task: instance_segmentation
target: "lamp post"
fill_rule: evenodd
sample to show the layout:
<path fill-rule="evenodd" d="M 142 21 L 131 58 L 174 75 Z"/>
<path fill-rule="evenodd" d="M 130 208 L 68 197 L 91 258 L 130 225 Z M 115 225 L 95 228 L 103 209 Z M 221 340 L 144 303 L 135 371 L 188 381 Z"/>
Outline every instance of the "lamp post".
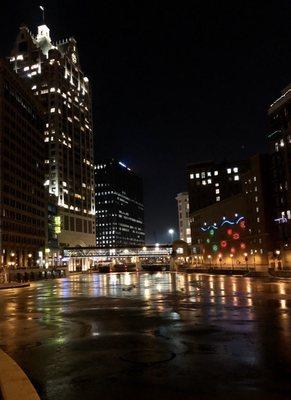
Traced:
<path fill-rule="evenodd" d="M 173 227 L 172 229 L 171 227 L 168 231 L 168 232 L 171 237 L 171 240 L 173 244 L 174 231 Z"/>
<path fill-rule="evenodd" d="M 220 268 L 222 268 L 222 254 L 219 254 L 218 258 L 219 257 Z"/>
<path fill-rule="evenodd" d="M 280 256 L 280 252 L 281 254 L 280 250 L 276 250 L 275 252 L 277 260 L 277 264 L 279 271 L 281 269 L 281 265 L 279 264 Z"/>
<path fill-rule="evenodd" d="M 232 266 L 232 269 L 234 269 L 234 265 L 233 254 L 230 254 Z"/>
<path fill-rule="evenodd" d="M 254 270 L 256 270 L 256 256 L 257 250 L 254 250 L 253 256 L 254 262 Z"/>
<path fill-rule="evenodd" d="M 246 270 L 248 266 L 248 253 L 244 253 L 245 260 L 246 266 Z"/>
<path fill-rule="evenodd" d="M 207 256 L 210 264 L 210 269 L 212 265 L 211 260 L 212 259 L 211 255 L 209 255 Z"/>

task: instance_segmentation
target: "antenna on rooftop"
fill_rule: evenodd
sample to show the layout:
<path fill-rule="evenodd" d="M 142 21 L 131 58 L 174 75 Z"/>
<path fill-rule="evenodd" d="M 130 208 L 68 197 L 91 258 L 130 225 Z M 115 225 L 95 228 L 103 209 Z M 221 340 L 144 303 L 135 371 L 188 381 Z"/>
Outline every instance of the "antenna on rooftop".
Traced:
<path fill-rule="evenodd" d="M 42 13 L 43 25 L 45 21 L 45 19 L 44 8 L 41 4 L 39 7 L 41 9 Z"/>

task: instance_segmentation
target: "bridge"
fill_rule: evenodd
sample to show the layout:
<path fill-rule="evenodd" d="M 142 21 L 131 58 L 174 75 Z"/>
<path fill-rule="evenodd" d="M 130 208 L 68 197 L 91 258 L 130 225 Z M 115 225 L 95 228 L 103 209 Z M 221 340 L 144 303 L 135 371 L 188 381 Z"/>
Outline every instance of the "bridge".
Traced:
<path fill-rule="evenodd" d="M 137 268 L 144 264 L 151 264 L 158 263 L 162 265 L 168 265 L 170 264 L 173 251 L 172 245 L 166 244 L 154 244 L 156 245 L 151 245 L 131 247 L 118 247 L 112 248 L 90 247 L 69 247 L 64 249 L 64 256 L 63 261 L 67 261 L 69 272 L 80 271 L 86 271 L 99 264 L 112 264 L 127 263 L 136 264 Z"/>

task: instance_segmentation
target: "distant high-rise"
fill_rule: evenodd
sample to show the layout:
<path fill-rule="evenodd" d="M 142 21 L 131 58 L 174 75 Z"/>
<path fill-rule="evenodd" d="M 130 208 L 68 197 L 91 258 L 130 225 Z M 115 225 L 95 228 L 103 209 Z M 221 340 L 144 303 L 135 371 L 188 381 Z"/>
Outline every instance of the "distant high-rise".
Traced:
<path fill-rule="evenodd" d="M 179 238 L 189 244 L 191 243 L 191 233 L 189 215 L 189 199 L 188 192 L 183 192 L 178 194 L 176 198 L 178 207 L 178 211 L 179 231 Z"/>
<path fill-rule="evenodd" d="M 46 240 L 46 199 L 44 185 L 44 173 L 43 154 L 44 150 L 43 133 L 43 109 L 27 85 L 13 71 L 7 62 L 0 60 L 0 67 L 0 201 L 0 264 L 11 269 L 34 266 L 43 259 Z"/>
<path fill-rule="evenodd" d="M 35 37 L 26 26 L 21 26 L 13 49 L 11 53 L 10 61 L 15 71 L 26 80 L 34 94 L 41 102 L 45 109 L 45 127 L 43 139 L 45 143 L 45 185 L 50 195 L 55 196 L 61 219 L 59 242 L 62 245 L 76 246 L 81 245 L 95 245 L 95 216 L 93 146 L 93 140 L 91 106 L 91 97 L 88 79 L 83 73 L 80 66 L 76 42 L 73 38 L 55 43 L 51 40 L 49 28 L 44 24 L 38 27 L 38 32 Z"/>
<path fill-rule="evenodd" d="M 125 165 L 113 159 L 98 161 L 95 167 L 96 201 L 96 243 L 97 247 L 110 247 L 133 246 L 141 245 L 145 243 L 144 222 L 144 215 L 143 196 L 142 179 L 138 176 Z"/>

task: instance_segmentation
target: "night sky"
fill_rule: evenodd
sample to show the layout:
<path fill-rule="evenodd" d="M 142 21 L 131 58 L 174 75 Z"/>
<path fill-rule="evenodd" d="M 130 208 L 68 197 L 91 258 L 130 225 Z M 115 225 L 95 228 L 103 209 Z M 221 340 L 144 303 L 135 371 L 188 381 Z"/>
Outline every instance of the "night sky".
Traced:
<path fill-rule="evenodd" d="M 39 4 L 46 6 L 46 23 L 50 28 L 53 41 L 72 36 L 77 40 L 82 68 L 90 79 L 92 87 L 96 157 L 115 157 L 127 164 L 144 178 L 147 242 L 164 242 L 169 239 L 168 228 L 177 226 L 176 193 L 186 190 L 186 163 L 206 160 L 239 159 L 266 149 L 267 120 L 266 113 L 269 104 L 280 95 L 280 91 L 291 81 L 291 31 L 290 26 L 291 2 L 286 0 L 274 1 L 236 1 L 229 7 L 228 2 L 214 1 L 171 2 L 155 1 L 62 1 L 50 0 L 49 2 L 21 1 L 5 2 L 1 3 L 0 52 L 1 57 L 8 55 L 15 39 L 19 26 L 23 21 L 34 33 L 41 20 Z"/>

